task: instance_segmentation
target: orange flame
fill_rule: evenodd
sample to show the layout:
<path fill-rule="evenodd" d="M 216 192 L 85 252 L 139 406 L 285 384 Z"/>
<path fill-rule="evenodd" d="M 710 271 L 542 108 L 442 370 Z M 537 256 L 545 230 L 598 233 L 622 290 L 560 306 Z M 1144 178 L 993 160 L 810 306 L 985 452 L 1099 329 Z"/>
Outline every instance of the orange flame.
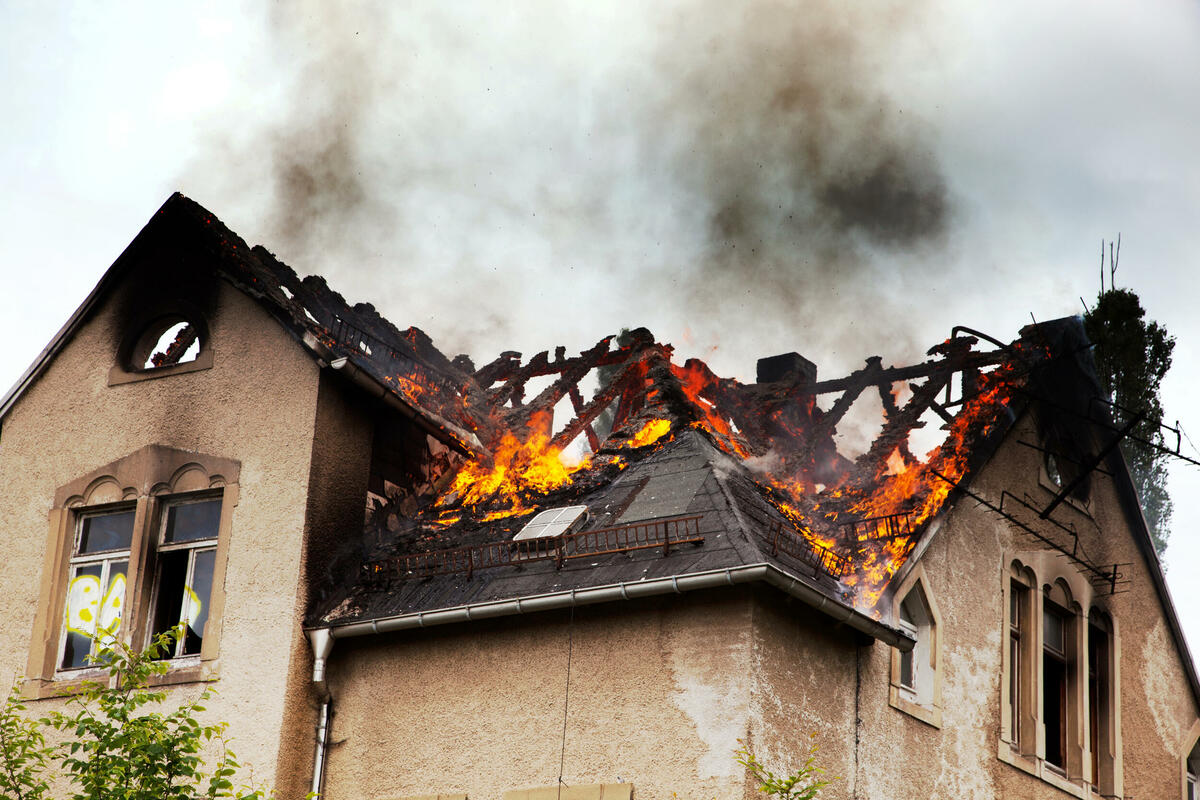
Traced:
<path fill-rule="evenodd" d="M 458 497 L 464 506 L 493 505 L 504 505 L 508 507 L 487 514 L 482 521 L 488 521 L 527 512 L 532 508 L 525 503 L 525 497 L 534 494 L 543 494 L 563 486 L 569 482 L 572 474 L 590 466 L 590 458 L 569 466 L 563 462 L 560 450 L 551 445 L 546 426 L 534 420 L 529 427 L 534 431 L 526 440 L 519 439 L 511 432 L 505 433 L 496 448 L 491 463 L 468 462 L 456 477 L 451 486 L 451 497 Z"/>
<path fill-rule="evenodd" d="M 671 420 L 663 419 L 654 419 L 647 422 L 640 431 L 629 440 L 629 447 L 638 448 L 657 442 L 671 431 Z"/>

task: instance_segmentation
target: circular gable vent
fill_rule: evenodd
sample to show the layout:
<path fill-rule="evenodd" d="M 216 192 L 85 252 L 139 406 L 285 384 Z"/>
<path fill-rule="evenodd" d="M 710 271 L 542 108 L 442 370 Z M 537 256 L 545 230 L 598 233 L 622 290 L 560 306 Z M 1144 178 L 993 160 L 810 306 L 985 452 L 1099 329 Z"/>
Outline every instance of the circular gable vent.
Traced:
<path fill-rule="evenodd" d="M 147 325 L 137 339 L 131 352 L 128 367 L 133 370 L 150 370 L 195 361 L 200 354 L 203 344 L 200 326 L 183 317 L 169 316 L 156 319 Z"/>

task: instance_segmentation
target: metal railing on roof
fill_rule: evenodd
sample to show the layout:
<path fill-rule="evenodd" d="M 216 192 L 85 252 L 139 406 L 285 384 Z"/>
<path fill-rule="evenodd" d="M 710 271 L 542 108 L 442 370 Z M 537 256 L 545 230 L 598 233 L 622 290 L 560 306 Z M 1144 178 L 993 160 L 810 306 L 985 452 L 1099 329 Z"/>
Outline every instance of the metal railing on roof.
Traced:
<path fill-rule="evenodd" d="M 792 527 L 776 519 L 764 538 L 770 546 L 772 556 L 777 556 L 782 553 L 814 569 L 819 570 L 835 578 L 840 578 L 850 571 L 850 560 L 819 544 L 809 541 Z"/>
<path fill-rule="evenodd" d="M 910 512 L 906 512 L 856 520 L 842 524 L 848 534 L 847 541 L 860 542 L 887 540 L 911 536 L 913 532 L 910 522 Z"/>
<path fill-rule="evenodd" d="M 661 547 L 664 556 L 669 555 L 672 548 L 684 544 L 700 545 L 705 541 L 699 530 L 700 515 L 651 520 L 559 536 L 515 541 L 511 540 L 393 557 L 367 562 L 361 567 L 366 580 L 410 579 L 442 574 L 465 573 L 469 579 L 476 570 L 551 560 L 560 568 L 566 560 Z"/>

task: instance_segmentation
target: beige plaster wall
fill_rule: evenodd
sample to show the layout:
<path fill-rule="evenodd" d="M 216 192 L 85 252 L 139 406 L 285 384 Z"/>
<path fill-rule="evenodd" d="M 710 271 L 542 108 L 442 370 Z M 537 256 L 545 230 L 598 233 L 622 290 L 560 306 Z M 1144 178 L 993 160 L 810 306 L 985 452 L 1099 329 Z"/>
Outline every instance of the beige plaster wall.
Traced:
<path fill-rule="evenodd" d="M 174 253 L 154 251 L 145 254 L 144 268 L 94 314 L 4 420 L 0 441 L 0 529 L 5 533 L 6 557 L 0 564 L 0 613 L 12 623 L 0 628 L 0 681 L 22 672 L 26 664 L 48 532 L 48 517 L 56 488 L 152 442 L 240 461 L 240 495 L 233 517 L 225 583 L 226 600 L 219 659 L 218 698 L 209 704 L 212 717 L 228 720 L 237 751 L 257 781 L 274 782 L 285 701 L 285 682 L 300 634 L 301 598 L 298 585 L 317 404 L 318 368 L 299 346 L 251 300 L 222 281 L 207 299 L 214 362 L 210 369 L 109 387 L 108 376 L 130 307 L 143 301 L 127 288 L 148 279 L 170 286 Z M 34 701 L 34 714 L 59 700 Z M 311 729 L 290 734 L 311 742 Z M 195 684 L 175 690 L 192 694 L 200 689 Z"/>
<path fill-rule="evenodd" d="M 295 586 L 297 607 L 305 609 L 347 568 L 356 571 L 360 560 L 366 490 L 370 469 L 373 425 L 361 398 L 337 378 L 324 371 L 321 376 L 312 449 L 307 508 L 307 530 L 301 555 L 302 580 Z M 313 654 L 300 628 L 296 626 L 291 641 L 286 700 L 275 785 L 281 798 L 302 797 L 311 787 L 315 734 L 320 699 L 311 680 Z"/>
<path fill-rule="evenodd" d="M 1004 588 L 1008 580 L 1007 563 L 1014 555 L 1046 549 L 967 498 L 948 514 L 920 562 L 941 614 L 942 726 L 939 730 L 888 705 L 891 649 L 877 645 L 868 649 L 863 671 L 862 722 L 858 776 L 860 797 L 917 798 L 999 797 L 1063 797 L 1067 795 L 1045 781 L 1000 760 L 1002 653 L 1007 641 L 1004 626 Z M 1185 748 L 1186 734 L 1199 714 L 1174 645 L 1171 641 L 1146 563 L 1125 530 L 1127 525 L 1108 477 L 1096 475 L 1088 508 L 1063 504 L 1054 517 L 1078 530 L 1083 551 L 1097 564 L 1128 563 L 1124 570 L 1131 581 L 1125 592 L 1112 595 L 1098 592 L 1091 603 L 1111 614 L 1117 628 L 1125 797 L 1180 798 L 1179 759 Z M 1026 417 L 975 481 L 972 490 L 996 502 L 1004 489 L 1044 505 L 1054 496 L 1041 482 L 1040 454 L 1017 441 L 1037 441 L 1031 421 Z M 1069 570 L 1070 561 L 1052 558 Z"/>
<path fill-rule="evenodd" d="M 835 627 L 829 618 L 800 602 L 773 590 L 756 590 L 753 610 L 752 697 L 748 743 L 758 759 L 778 774 L 793 772 L 805 763 L 808 747 L 817 746 L 814 764 L 826 771 L 821 777 L 833 780 L 820 796 L 834 800 L 853 796 L 855 773 L 855 726 L 857 666 L 870 658 L 870 641 L 848 629 Z M 748 782 L 748 797 L 761 797 Z"/>
<path fill-rule="evenodd" d="M 746 592 L 731 590 L 659 600 L 577 608 L 572 625 L 568 610 L 483 623 L 337 641 L 327 672 L 334 701 L 334 723 L 326 786 L 328 798 L 389 798 L 431 794 L 466 794 L 475 800 L 499 800 L 509 789 L 556 785 L 562 757 L 564 781 L 570 784 L 631 783 L 640 800 L 666 800 L 673 796 L 729 799 L 746 797 L 743 770 L 733 761 L 733 751 L 751 732 L 754 705 L 753 670 L 755 655 L 752 602 Z M 571 677 L 564 752 L 563 720 L 568 648 L 571 652 Z"/>

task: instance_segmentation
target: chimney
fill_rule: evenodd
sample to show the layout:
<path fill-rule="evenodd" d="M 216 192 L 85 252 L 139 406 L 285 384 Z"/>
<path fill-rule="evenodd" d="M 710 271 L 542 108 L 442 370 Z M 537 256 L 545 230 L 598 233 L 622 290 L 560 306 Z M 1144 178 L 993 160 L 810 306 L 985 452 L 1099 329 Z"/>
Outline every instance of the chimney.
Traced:
<path fill-rule="evenodd" d="M 757 363 L 757 375 L 756 379 L 758 383 L 772 383 L 788 380 L 805 383 L 816 383 L 817 369 L 815 364 L 795 352 L 791 352 L 759 359 Z"/>

